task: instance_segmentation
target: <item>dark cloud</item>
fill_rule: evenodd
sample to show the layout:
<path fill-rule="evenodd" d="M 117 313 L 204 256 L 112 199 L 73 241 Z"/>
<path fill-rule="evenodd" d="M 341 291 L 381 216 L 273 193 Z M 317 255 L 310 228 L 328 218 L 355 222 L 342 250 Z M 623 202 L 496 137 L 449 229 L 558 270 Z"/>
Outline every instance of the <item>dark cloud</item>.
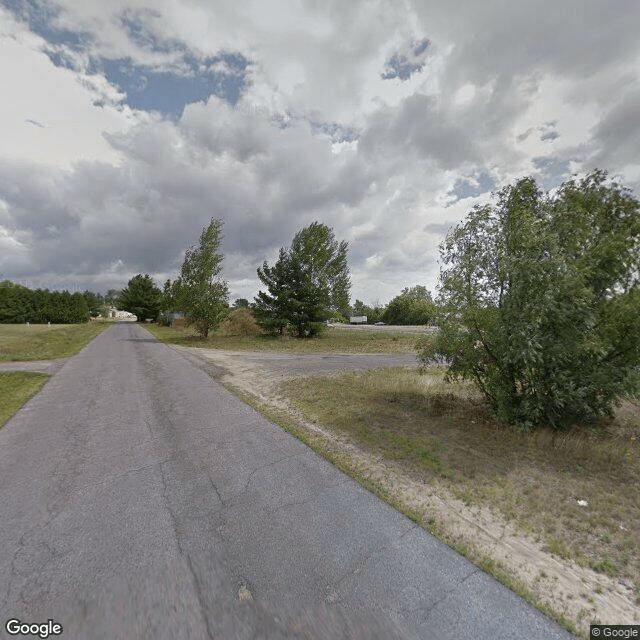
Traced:
<path fill-rule="evenodd" d="M 473 162 L 479 160 L 478 151 L 471 136 L 449 116 L 449 114 L 440 108 L 436 99 L 431 96 L 415 94 L 403 100 L 397 109 L 382 109 L 371 117 L 369 125 L 360 138 L 360 148 L 364 154 L 371 155 L 382 153 L 388 153 L 393 149 L 397 153 L 412 153 L 423 159 L 432 159 L 444 168 L 450 169 L 466 162 Z"/>
<path fill-rule="evenodd" d="M 639 158 L 638 153 L 640 146 L 640 90 L 636 86 L 634 90 L 624 95 L 617 102 L 605 115 L 593 132 L 594 139 L 598 147 L 598 152 L 592 162 L 603 168 L 624 166 L 628 164 L 636 164 Z"/>
<path fill-rule="evenodd" d="M 533 72 L 552 72 L 565 77 L 584 77 L 613 66 L 635 55 L 637 34 L 636 26 L 640 21 L 640 4 L 633 0 L 615 0 L 605 3 L 570 0 L 560 3 L 520 2 L 506 3 L 496 0 L 477 3 L 458 0 L 446 4 L 446 10 L 434 11 L 426 5 L 415 4 L 425 22 L 429 21 L 439 32 L 448 34 L 456 44 L 450 63 L 450 80 L 459 83 L 469 80 L 479 84 L 504 75 L 512 77 Z"/>

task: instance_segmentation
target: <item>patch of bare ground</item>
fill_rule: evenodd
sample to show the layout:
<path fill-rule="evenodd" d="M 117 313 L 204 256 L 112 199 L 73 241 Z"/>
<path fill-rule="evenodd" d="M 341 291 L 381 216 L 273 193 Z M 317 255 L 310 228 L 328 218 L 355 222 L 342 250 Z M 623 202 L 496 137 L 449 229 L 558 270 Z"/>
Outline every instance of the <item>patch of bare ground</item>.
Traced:
<path fill-rule="evenodd" d="M 578 449 L 588 447 L 585 441 L 542 434 L 527 440 L 520 434 L 511 435 L 490 424 L 463 435 L 457 444 L 458 459 L 452 454 L 453 444 L 442 440 L 445 427 L 450 435 L 464 430 L 447 404 L 450 394 L 434 393 L 428 408 L 415 392 L 408 393 L 403 373 L 387 374 L 382 387 L 374 372 L 307 378 L 267 370 L 241 352 L 205 349 L 187 349 L 225 371 L 215 378 L 260 410 L 290 427 L 314 448 L 452 546 L 585 639 L 591 623 L 640 624 L 640 588 L 637 540 L 637 477 L 624 475 L 617 467 L 637 454 L 635 423 L 623 434 L 615 455 L 602 444 L 593 474 L 613 474 L 617 495 L 613 498 L 589 486 L 589 474 L 574 475 L 569 466 L 587 464 Z M 427 441 L 408 439 L 417 433 L 416 413 L 432 415 L 433 436 Z M 380 405 L 357 410 L 354 387 L 370 393 L 373 384 Z M 489 464 L 494 449 L 483 441 L 492 440 L 513 453 L 509 459 Z M 544 468 L 532 450 L 553 450 L 552 461 Z M 399 420 L 392 434 L 388 428 L 392 413 Z M 476 409 L 469 415 L 482 422 L 482 413 Z M 554 468 L 565 458 L 567 469 Z M 476 402 L 471 393 L 464 401 Z"/>

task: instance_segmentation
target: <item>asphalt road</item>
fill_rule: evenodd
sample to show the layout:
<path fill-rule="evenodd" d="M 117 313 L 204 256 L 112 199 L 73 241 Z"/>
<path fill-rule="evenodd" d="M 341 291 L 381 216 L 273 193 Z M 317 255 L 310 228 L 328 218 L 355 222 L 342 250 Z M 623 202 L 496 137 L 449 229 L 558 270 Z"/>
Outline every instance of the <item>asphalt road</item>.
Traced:
<path fill-rule="evenodd" d="M 123 322 L 100 335 L 77 356 L 68 360 L 39 393 L 0 430 L 0 607 L 3 631 L 7 619 L 39 624 L 51 619 L 63 626 L 62 638 L 83 640 L 344 638 L 507 639 L 547 640 L 572 637 L 519 598 L 223 389 L 187 358 L 155 341 L 143 328 Z"/>

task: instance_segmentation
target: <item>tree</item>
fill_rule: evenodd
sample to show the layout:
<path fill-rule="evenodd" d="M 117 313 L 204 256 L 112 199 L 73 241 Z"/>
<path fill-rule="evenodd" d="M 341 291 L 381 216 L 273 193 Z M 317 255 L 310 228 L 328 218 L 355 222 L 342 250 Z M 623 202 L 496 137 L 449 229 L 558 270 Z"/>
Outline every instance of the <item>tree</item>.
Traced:
<path fill-rule="evenodd" d="M 347 259 L 347 242 L 337 242 L 331 228 L 323 224 L 315 222 L 296 233 L 289 250 L 281 249 L 276 264 L 272 268 L 265 262 L 257 271 L 259 278 L 267 288 L 267 292 L 260 291 L 255 299 L 254 309 L 260 325 L 269 332 L 282 334 L 286 326 L 291 326 L 298 337 L 311 337 L 319 334 L 324 322 L 335 313 L 349 316 L 349 296 L 350 280 Z"/>
<path fill-rule="evenodd" d="M 127 287 L 122 290 L 117 300 L 117 305 L 119 309 L 127 311 L 137 316 L 138 321 L 144 322 L 147 319 L 157 320 L 162 304 L 162 293 L 149 275 L 138 274 L 129 281 Z"/>
<path fill-rule="evenodd" d="M 108 290 L 104 297 L 104 301 L 105 305 L 110 306 L 115 306 L 122 291 L 113 288 Z"/>
<path fill-rule="evenodd" d="M 200 335 L 206 338 L 211 330 L 215 328 L 229 313 L 227 284 L 221 277 L 223 255 L 218 252 L 221 239 L 222 220 L 212 218 L 208 227 L 203 228 L 198 246 L 193 246 L 187 249 L 179 278 L 172 283 L 168 281 L 165 285 L 165 298 L 184 313 L 187 324 L 195 326 Z"/>
<path fill-rule="evenodd" d="M 427 325 L 434 321 L 436 314 L 436 306 L 432 299 L 430 292 L 424 286 L 418 285 L 413 287 L 403 289 L 400 295 L 395 297 L 388 305 L 382 317 L 383 321 L 391 325 Z"/>
<path fill-rule="evenodd" d="M 0 283 L 0 323 L 24 323 L 31 320 L 33 312 L 33 292 L 26 287 L 14 283 L 8 280 L 5 280 Z"/>
<path fill-rule="evenodd" d="M 90 316 L 94 318 L 99 316 L 103 312 L 105 307 L 103 295 L 97 294 L 86 289 L 82 294 L 85 299 L 89 312 Z"/>
<path fill-rule="evenodd" d="M 501 421 L 525 429 L 546 425 L 559 429 L 575 424 L 585 424 L 612 413 L 616 400 L 625 394 L 639 392 L 640 336 L 637 321 L 640 308 L 640 203 L 631 196 L 629 190 L 607 180 L 605 172 L 595 171 L 579 182 L 572 180 L 562 185 L 555 195 L 543 195 L 530 177 L 500 191 L 497 206 L 476 207 L 441 245 L 441 255 L 446 268 L 441 274 L 441 301 L 445 306 L 439 335 L 433 344 L 424 344 L 419 358 L 426 363 L 438 354 L 449 361 L 449 376 L 474 379 Z"/>
<path fill-rule="evenodd" d="M 381 306 L 378 301 L 374 302 L 373 306 L 366 305 L 365 303 L 357 299 L 356 300 L 352 309 L 353 315 L 358 316 L 367 316 L 367 324 L 374 324 L 382 321 L 386 308 L 385 306 Z"/>
<path fill-rule="evenodd" d="M 236 299 L 233 305 L 234 310 L 235 309 L 239 309 L 248 308 L 250 307 L 249 301 L 247 299 L 241 298 L 237 298 L 239 299 Z"/>

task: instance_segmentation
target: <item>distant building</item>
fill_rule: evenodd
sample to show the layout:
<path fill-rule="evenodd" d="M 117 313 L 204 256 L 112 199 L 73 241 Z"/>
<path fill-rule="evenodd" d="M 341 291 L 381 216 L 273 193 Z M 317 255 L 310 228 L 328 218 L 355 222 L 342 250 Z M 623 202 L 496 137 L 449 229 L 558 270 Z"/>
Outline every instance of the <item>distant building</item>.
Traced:
<path fill-rule="evenodd" d="M 351 316 L 349 320 L 351 325 L 352 324 L 363 324 L 367 323 L 367 316 Z"/>
<path fill-rule="evenodd" d="M 125 320 L 137 320 L 137 316 L 131 313 L 126 311 L 118 310 L 113 307 L 109 308 L 109 313 L 108 317 L 111 318 Z"/>

